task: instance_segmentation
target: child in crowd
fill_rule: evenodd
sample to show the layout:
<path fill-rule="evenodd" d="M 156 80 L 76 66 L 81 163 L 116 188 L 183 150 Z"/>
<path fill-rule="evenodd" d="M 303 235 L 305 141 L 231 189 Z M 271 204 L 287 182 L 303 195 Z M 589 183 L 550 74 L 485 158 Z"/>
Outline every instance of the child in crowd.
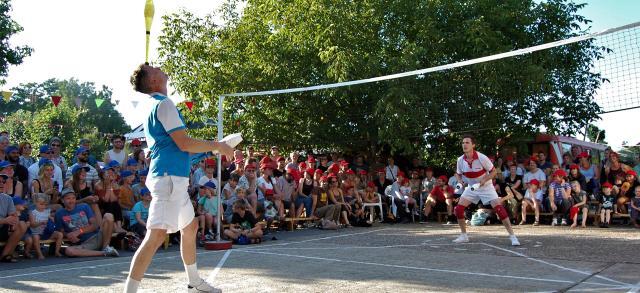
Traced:
<path fill-rule="evenodd" d="M 405 201 L 405 212 L 408 213 L 410 212 L 409 207 L 411 205 L 415 205 L 416 203 L 415 199 L 412 196 L 412 189 L 410 184 L 410 180 L 406 177 L 402 182 L 402 186 L 400 187 L 400 191 Z"/>
<path fill-rule="evenodd" d="M 244 200 L 238 199 L 233 205 L 233 214 L 230 228 L 224 231 L 224 235 L 235 242 L 243 244 L 247 241 L 253 244 L 256 243 L 260 243 L 263 235 L 261 227 L 256 225 L 257 221 L 253 214 L 247 211 L 247 204 Z"/>
<path fill-rule="evenodd" d="M 35 251 L 38 259 L 45 259 L 40 248 L 40 240 L 51 240 L 55 241 L 55 257 L 61 257 L 60 249 L 62 244 L 63 237 L 62 233 L 54 230 L 54 218 L 51 213 L 51 209 L 47 207 L 50 200 L 50 195 L 39 193 L 34 195 L 35 203 L 35 210 L 30 211 L 29 218 L 30 228 L 33 240 L 33 244 L 32 247 Z M 25 255 L 28 254 L 27 247 L 25 250 Z"/>
<path fill-rule="evenodd" d="M 588 212 L 588 206 L 587 202 L 588 196 L 585 191 L 581 190 L 581 183 L 576 180 L 571 181 L 571 195 L 572 205 L 569 212 L 572 223 L 571 228 L 577 227 L 577 219 L 579 211 L 582 211 L 582 222 L 581 227 L 586 229 L 586 223 Z"/>
<path fill-rule="evenodd" d="M 639 224 L 640 218 L 640 186 L 636 186 L 635 191 L 634 189 L 635 195 L 635 197 L 631 199 L 630 219 L 636 228 L 640 228 L 640 222 Z"/>
<path fill-rule="evenodd" d="M 29 212 L 26 206 L 27 204 L 25 200 L 18 196 L 14 196 L 10 198 L 12 198 L 13 204 L 15 208 L 15 212 L 7 214 L 9 216 L 13 216 L 17 217 L 19 222 L 26 222 L 27 228 L 30 224 L 29 219 Z M 29 229 L 27 229 L 20 240 L 24 242 L 25 246 L 25 250 L 24 255 L 27 258 L 33 258 L 29 251 L 33 246 L 33 238 L 31 233 Z M 2 188 L 0 185 L 0 193 L 2 193 Z"/>
<path fill-rule="evenodd" d="M 601 209 L 600 216 L 601 220 L 600 227 L 603 228 L 608 228 L 610 221 L 612 211 L 616 209 L 616 199 L 612 192 L 612 183 L 606 182 L 601 186 L 603 193 L 601 199 Z"/>
<path fill-rule="evenodd" d="M 212 230 L 213 225 L 215 225 L 217 220 L 218 209 L 219 203 L 218 197 L 215 192 L 216 184 L 210 181 L 209 181 L 203 185 L 206 189 L 206 196 L 199 199 L 198 204 L 201 224 L 203 220 L 205 225 L 201 225 L 201 235 L 205 235 L 205 239 L 212 240 L 216 237 Z"/>
<path fill-rule="evenodd" d="M 532 179 L 529 183 L 529 188 L 526 190 L 525 195 L 522 201 L 522 221 L 518 224 L 522 225 L 526 224 L 526 215 L 528 209 L 532 209 L 535 214 L 535 220 L 533 224 L 534 226 L 538 226 L 542 200 L 543 200 L 543 195 L 542 190 L 539 189 L 539 181 L 536 179 Z"/>
<path fill-rule="evenodd" d="M 264 216 L 267 223 L 267 232 L 270 231 L 271 224 L 272 224 L 274 220 L 278 220 L 278 212 L 275 207 L 273 202 L 269 201 L 270 200 L 265 200 L 264 204 L 265 206 L 265 211 Z"/>
<path fill-rule="evenodd" d="M 250 212 L 255 215 L 251 208 L 251 206 L 246 194 L 246 189 L 243 188 L 238 186 L 235 190 L 237 201 L 239 200 L 247 204 L 246 209 Z M 233 210 L 233 204 L 229 205 L 228 205 L 224 215 L 225 219 L 226 222 L 230 224 L 232 220 Z"/>
<path fill-rule="evenodd" d="M 136 203 L 132 209 L 130 215 L 130 220 L 131 230 L 136 233 L 141 237 L 144 238 L 146 234 L 146 224 L 148 216 L 151 197 L 150 190 L 146 187 L 140 190 L 142 200 Z"/>

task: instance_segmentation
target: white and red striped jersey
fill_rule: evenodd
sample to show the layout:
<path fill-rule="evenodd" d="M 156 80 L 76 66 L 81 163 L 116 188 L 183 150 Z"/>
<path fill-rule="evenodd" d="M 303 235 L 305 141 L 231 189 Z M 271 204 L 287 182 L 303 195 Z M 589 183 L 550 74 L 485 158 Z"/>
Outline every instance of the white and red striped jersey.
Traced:
<path fill-rule="evenodd" d="M 457 169 L 456 173 L 463 176 L 463 181 L 468 184 L 472 185 L 476 183 L 479 183 L 482 175 L 492 172 L 494 168 L 493 164 L 487 156 L 481 153 L 474 151 L 473 155 L 471 160 L 467 160 L 467 158 L 463 155 L 457 159 Z"/>

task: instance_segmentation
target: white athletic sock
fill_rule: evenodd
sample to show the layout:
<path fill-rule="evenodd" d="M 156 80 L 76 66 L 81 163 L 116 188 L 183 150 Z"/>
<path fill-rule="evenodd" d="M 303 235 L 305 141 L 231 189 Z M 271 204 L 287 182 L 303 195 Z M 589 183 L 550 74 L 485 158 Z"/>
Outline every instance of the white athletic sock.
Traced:
<path fill-rule="evenodd" d="M 194 264 L 188 265 L 184 264 L 186 273 L 187 273 L 188 279 L 189 284 L 193 286 L 197 286 L 200 282 L 201 279 L 198 273 L 197 268 L 197 263 L 192 263 Z"/>
<path fill-rule="evenodd" d="M 128 277 L 125 284 L 124 289 L 124 293 L 133 293 L 137 292 L 138 286 L 139 288 L 140 281 L 135 280 L 129 277 Z"/>

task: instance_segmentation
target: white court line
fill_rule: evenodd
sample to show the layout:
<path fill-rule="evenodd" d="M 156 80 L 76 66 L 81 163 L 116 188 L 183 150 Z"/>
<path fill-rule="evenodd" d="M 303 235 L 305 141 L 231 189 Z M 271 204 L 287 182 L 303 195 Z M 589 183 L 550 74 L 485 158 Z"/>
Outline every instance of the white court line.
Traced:
<path fill-rule="evenodd" d="M 54 270 L 42 271 L 11 275 L 1 275 L 0 279 L 6 279 L 10 278 L 37 275 L 43 274 L 54 273 L 64 271 L 68 271 L 89 269 L 93 269 L 101 267 L 106 267 L 119 265 L 126 264 L 130 264 L 132 260 L 129 260 L 125 262 L 119 262 L 103 264 L 92 265 L 88 265 L 76 267 L 68 268 L 58 268 Z M 169 256 L 154 258 L 153 261 L 163 260 L 168 259 L 177 258 L 181 257 L 178 250 L 178 255 L 173 256 Z M 207 251 L 203 252 L 196 253 L 197 255 L 201 255 L 222 252 L 220 251 Z M 58 264 L 56 265 L 49 265 L 51 266 L 58 267 L 66 264 Z M 24 271 L 31 268 L 25 268 Z M 103 261 L 101 260 L 95 260 L 98 261 Z"/>
<path fill-rule="evenodd" d="M 478 243 L 496 249 L 514 254 L 525 258 L 534 261 L 551 266 L 561 269 L 588 276 L 592 276 L 592 273 L 582 271 L 565 267 L 560 265 L 555 264 L 542 260 L 534 258 L 518 252 L 503 248 L 493 245 L 485 243 Z M 615 280 L 602 276 L 596 274 L 592 277 L 594 277 L 622 285 L 632 286 L 634 285 L 630 284 Z"/>
<path fill-rule="evenodd" d="M 603 290 L 625 290 L 629 288 L 629 286 L 616 286 L 614 287 L 593 288 L 575 289 L 572 289 L 566 292 L 597 292 Z"/>
<path fill-rule="evenodd" d="M 211 284 L 213 284 L 218 273 L 226 261 L 232 251 L 230 248 L 229 250 L 227 250 L 215 268 L 210 274 L 207 279 L 207 281 Z"/>
<path fill-rule="evenodd" d="M 365 246 L 361 246 L 339 247 L 277 247 L 261 249 L 261 248 L 251 249 L 248 251 L 263 251 L 282 250 L 280 249 L 287 250 L 331 250 L 354 249 L 375 249 L 392 248 L 413 247 L 417 247 L 426 246 L 423 244 L 415 244 L 411 245 L 398 245 L 376 246 L 369 247 Z"/>
<path fill-rule="evenodd" d="M 626 293 L 636 293 L 640 291 L 640 283 L 639 281 L 636 285 L 632 286 L 632 288 Z"/>
<path fill-rule="evenodd" d="M 306 256 L 261 251 L 249 250 L 244 250 L 240 252 L 250 253 L 281 256 L 301 258 L 306 259 L 328 261 L 335 262 L 359 264 L 360 265 L 370 265 L 387 267 L 408 269 L 449 273 L 472 275 L 490 277 L 514 279 L 538 281 L 561 283 L 568 283 L 572 284 L 576 282 L 572 281 L 554 279 L 536 278 L 516 276 L 506 275 L 498 275 L 483 273 L 460 271 L 441 269 L 418 267 L 377 263 L 356 261 L 318 257 Z"/>
<path fill-rule="evenodd" d="M 382 228 L 384 229 L 380 229 L 364 232 L 347 234 L 343 234 L 318 238 L 310 239 L 299 241 L 289 242 L 276 244 L 266 245 L 261 245 L 261 247 L 286 246 L 285 245 L 304 243 L 314 241 L 330 239 L 337 238 L 352 236 L 359 235 L 368 234 L 385 230 L 390 229 L 388 228 Z M 246 248 L 244 249 L 235 249 L 238 250 L 253 250 L 253 248 Z"/>

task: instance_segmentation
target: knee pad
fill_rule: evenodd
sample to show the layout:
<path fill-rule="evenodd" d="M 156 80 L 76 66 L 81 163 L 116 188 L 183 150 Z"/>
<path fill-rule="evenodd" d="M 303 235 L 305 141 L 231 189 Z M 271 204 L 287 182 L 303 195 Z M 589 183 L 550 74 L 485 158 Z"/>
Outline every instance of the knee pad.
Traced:
<path fill-rule="evenodd" d="M 508 218 L 508 214 L 506 210 L 503 206 L 504 205 L 499 204 L 494 207 L 494 209 L 500 220 L 503 220 Z"/>
<path fill-rule="evenodd" d="M 454 209 L 454 213 L 457 219 L 464 219 L 465 217 L 465 207 L 461 205 L 457 205 Z"/>

